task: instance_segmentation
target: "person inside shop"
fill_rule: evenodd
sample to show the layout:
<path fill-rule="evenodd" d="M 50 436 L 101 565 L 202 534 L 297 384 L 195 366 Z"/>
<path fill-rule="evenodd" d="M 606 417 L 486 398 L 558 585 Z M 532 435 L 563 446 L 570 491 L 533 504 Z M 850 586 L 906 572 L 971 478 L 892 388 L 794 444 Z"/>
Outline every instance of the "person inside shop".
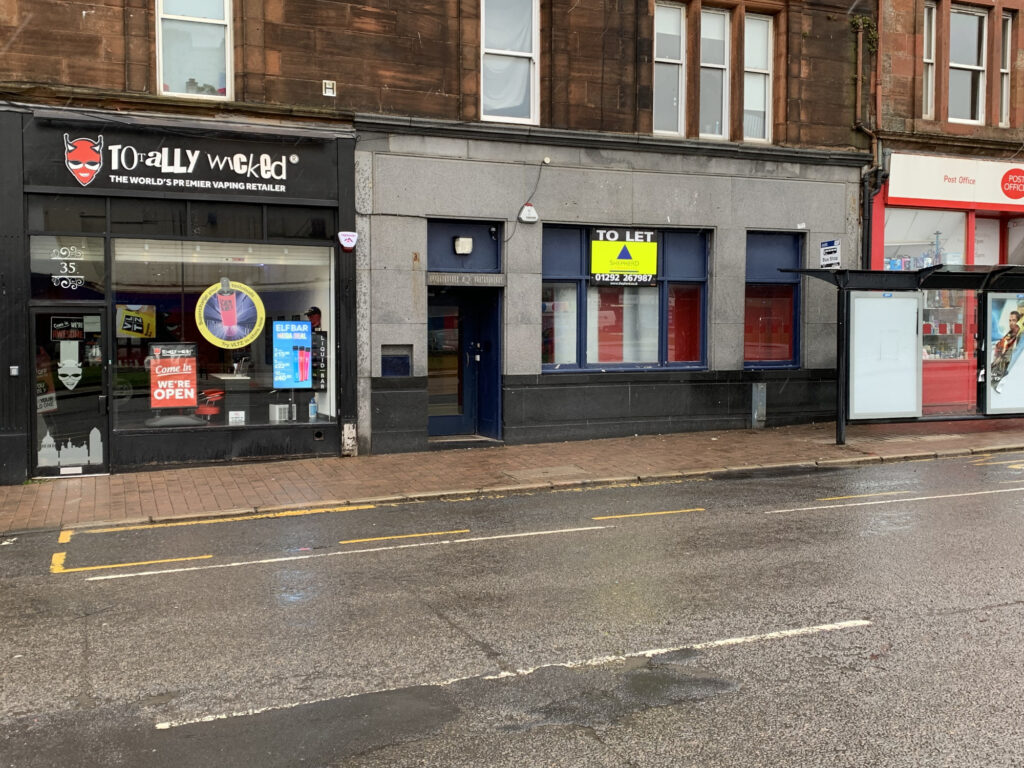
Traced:
<path fill-rule="evenodd" d="M 305 313 L 305 315 L 311 323 L 311 330 L 316 331 L 321 331 L 321 309 L 317 306 L 311 306 Z"/>
<path fill-rule="evenodd" d="M 991 384 L 996 392 L 1001 392 L 1003 380 L 1007 374 L 1013 360 L 1021 329 L 1020 324 L 1021 314 L 1017 311 L 1010 311 L 1009 316 L 1009 327 L 1007 333 L 995 344 L 993 359 L 991 366 Z"/>

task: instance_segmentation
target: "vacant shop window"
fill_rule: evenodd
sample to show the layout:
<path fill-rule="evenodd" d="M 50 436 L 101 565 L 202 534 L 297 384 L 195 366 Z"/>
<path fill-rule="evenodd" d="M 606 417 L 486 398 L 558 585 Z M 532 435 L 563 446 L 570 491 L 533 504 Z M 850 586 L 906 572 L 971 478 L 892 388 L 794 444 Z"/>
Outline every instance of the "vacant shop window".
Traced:
<path fill-rule="evenodd" d="M 729 112 L 728 97 L 729 75 L 729 12 L 714 10 L 705 10 L 701 12 L 700 73 L 700 111 L 699 124 L 700 136 L 729 138 L 727 119 Z"/>
<path fill-rule="evenodd" d="M 481 71 L 482 119 L 506 122 L 537 123 L 538 37 L 538 0 L 482 0 L 482 52 Z"/>
<path fill-rule="evenodd" d="M 655 5 L 655 59 L 654 82 L 654 131 L 681 134 L 685 128 L 684 95 L 685 91 L 684 66 L 685 17 L 681 6 Z"/>
<path fill-rule="evenodd" d="M 984 114 L 985 67 L 986 53 L 986 17 L 984 13 L 955 7 L 950 14 L 950 53 L 949 72 L 948 113 L 950 121 L 971 122 L 982 122 Z"/>
<path fill-rule="evenodd" d="M 747 235 L 745 308 L 744 325 L 744 364 L 746 368 L 793 367 L 797 365 L 799 302 L 799 275 L 792 273 L 779 272 L 780 269 L 795 269 L 800 267 L 803 244 L 801 236 L 787 233 L 764 233 L 752 232 Z"/>
<path fill-rule="evenodd" d="M 232 53 L 231 36 L 231 0 L 157 0 L 157 61 L 159 92 L 165 95 L 186 96 L 191 98 L 232 99 L 231 81 L 232 77 L 231 64 Z"/>
<path fill-rule="evenodd" d="M 644 285 L 607 285 L 591 273 L 590 251 L 597 230 L 563 227 L 545 227 L 543 248 L 544 278 L 542 290 L 542 362 L 546 370 L 587 367 L 704 367 L 704 308 L 707 267 L 707 235 L 700 230 L 652 230 L 648 243 L 657 243 L 657 274 Z"/>

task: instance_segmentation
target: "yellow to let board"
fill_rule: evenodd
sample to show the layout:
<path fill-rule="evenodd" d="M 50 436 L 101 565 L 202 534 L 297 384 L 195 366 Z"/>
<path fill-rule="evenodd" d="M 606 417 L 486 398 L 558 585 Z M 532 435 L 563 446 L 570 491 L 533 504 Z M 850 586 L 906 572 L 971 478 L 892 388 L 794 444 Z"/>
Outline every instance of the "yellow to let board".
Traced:
<path fill-rule="evenodd" d="M 630 274 L 653 275 L 657 273 L 657 252 L 658 244 L 654 242 L 591 241 L 591 274 Z"/>

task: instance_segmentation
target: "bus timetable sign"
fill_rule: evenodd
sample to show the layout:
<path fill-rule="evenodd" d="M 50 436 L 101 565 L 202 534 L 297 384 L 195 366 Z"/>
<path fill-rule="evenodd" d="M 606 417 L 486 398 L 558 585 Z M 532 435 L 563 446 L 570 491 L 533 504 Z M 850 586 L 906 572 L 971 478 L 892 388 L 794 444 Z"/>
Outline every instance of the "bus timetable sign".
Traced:
<path fill-rule="evenodd" d="M 653 230 L 595 228 L 591 230 L 590 247 L 590 271 L 592 284 L 618 286 L 649 286 L 655 284 L 657 276 L 658 250 L 657 232 Z"/>

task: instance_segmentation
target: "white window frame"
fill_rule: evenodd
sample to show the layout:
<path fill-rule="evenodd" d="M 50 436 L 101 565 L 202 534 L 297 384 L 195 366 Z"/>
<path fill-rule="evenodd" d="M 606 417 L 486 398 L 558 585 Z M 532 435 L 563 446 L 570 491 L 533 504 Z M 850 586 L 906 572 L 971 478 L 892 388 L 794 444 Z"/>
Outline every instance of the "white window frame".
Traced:
<path fill-rule="evenodd" d="M 482 121 L 536 125 L 539 121 L 539 75 L 540 15 L 539 0 L 531 0 L 532 8 L 531 50 L 528 52 L 486 48 L 486 8 L 489 0 L 481 0 L 480 43 L 480 115 Z M 530 90 L 529 107 L 530 115 L 526 118 L 512 117 L 500 115 L 486 115 L 483 101 L 484 83 L 484 59 L 489 55 L 525 58 L 529 60 L 530 65 L 529 86 Z"/>
<path fill-rule="evenodd" d="M 935 119 L 935 74 L 936 16 L 937 12 L 936 5 L 932 3 L 927 3 L 924 8 L 923 51 L 922 109 L 922 119 Z"/>
<path fill-rule="evenodd" d="M 743 134 L 743 140 L 751 142 L 770 143 L 772 134 L 773 112 L 773 90 L 772 85 L 773 75 L 772 68 L 774 53 L 774 26 L 772 17 L 759 14 L 746 14 L 744 20 L 744 35 L 746 40 L 747 21 L 753 19 L 767 21 L 766 57 L 767 69 L 755 68 L 747 65 L 745 59 L 743 66 L 744 77 Z M 760 75 L 764 77 L 765 85 L 765 121 L 764 136 L 747 136 L 745 127 L 746 87 L 746 77 L 747 73 Z"/>
<path fill-rule="evenodd" d="M 224 5 L 224 20 L 220 20 L 177 15 L 164 12 L 164 0 L 156 0 L 156 93 L 161 96 L 216 101 L 231 101 L 234 97 L 233 47 L 232 24 L 233 15 L 232 0 L 217 0 Z M 163 90 L 164 77 L 162 28 L 164 19 L 221 26 L 225 28 L 225 95 L 218 95 L 183 93 Z"/>
<path fill-rule="evenodd" d="M 680 58 L 674 59 L 657 55 L 657 32 L 655 32 L 654 55 L 654 64 L 655 70 L 659 64 L 666 65 L 672 65 L 677 67 L 677 84 L 679 96 L 679 102 L 677 108 L 678 131 L 671 131 L 655 129 L 655 133 L 667 135 L 685 135 L 686 129 L 686 74 L 685 62 L 687 41 L 686 36 L 686 10 L 684 6 L 657 3 L 655 7 L 656 18 L 659 8 L 673 9 L 679 12 L 680 20 Z M 657 93 L 654 93 L 654 103 L 657 104 Z M 654 27 L 657 31 L 657 21 Z"/>
<path fill-rule="evenodd" d="M 702 49 L 700 53 L 700 67 L 701 73 L 706 69 L 717 69 L 723 72 L 721 99 L 722 103 L 722 129 L 720 133 L 706 133 L 702 131 L 698 134 L 702 138 L 729 140 L 731 117 L 729 100 L 730 90 L 731 36 L 731 15 L 729 11 L 713 8 L 701 8 L 701 20 L 707 14 L 721 15 L 725 20 L 723 40 L 724 47 L 723 64 L 711 64 L 705 63 Z M 697 110 L 698 130 L 700 126 L 700 111 L 703 98 L 703 90 L 698 87 L 700 98 Z"/>
<path fill-rule="evenodd" d="M 1012 58 L 1012 14 L 1003 13 L 1001 21 L 1000 99 L 999 127 L 1009 127 L 1010 123 L 1011 62 Z"/>
<path fill-rule="evenodd" d="M 981 48 L 978 59 L 982 62 L 980 66 L 960 64 L 954 64 L 951 51 L 948 64 L 950 73 L 954 70 L 973 72 L 980 72 L 979 95 L 976 118 L 954 118 L 949 116 L 949 110 L 952 105 L 948 87 L 946 96 L 947 102 L 947 115 L 949 122 L 969 124 L 985 124 L 987 76 L 988 13 L 971 7 L 961 6 L 953 6 L 950 11 L 950 19 L 954 14 L 973 15 L 982 19 Z M 953 26 L 950 21 L 950 31 Z M 950 49 L 953 44 L 950 39 Z"/>

